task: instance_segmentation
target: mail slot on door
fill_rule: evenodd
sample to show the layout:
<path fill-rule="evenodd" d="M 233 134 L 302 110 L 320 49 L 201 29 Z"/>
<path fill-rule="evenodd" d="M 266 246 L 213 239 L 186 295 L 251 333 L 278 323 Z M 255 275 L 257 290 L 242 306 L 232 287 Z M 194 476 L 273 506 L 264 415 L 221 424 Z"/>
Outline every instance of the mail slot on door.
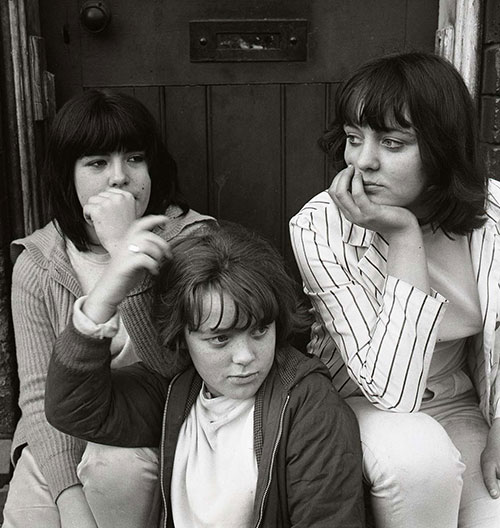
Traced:
<path fill-rule="evenodd" d="M 307 61 L 307 20 L 282 20 L 270 19 L 268 20 L 213 20 L 193 21 L 189 22 L 190 36 L 190 62 L 231 62 L 254 61 Z"/>

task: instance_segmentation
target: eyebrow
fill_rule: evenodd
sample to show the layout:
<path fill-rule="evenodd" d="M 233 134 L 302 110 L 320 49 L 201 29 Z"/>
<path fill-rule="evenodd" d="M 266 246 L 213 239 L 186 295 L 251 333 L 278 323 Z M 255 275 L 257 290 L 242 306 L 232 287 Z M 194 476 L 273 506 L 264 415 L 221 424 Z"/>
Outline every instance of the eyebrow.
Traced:
<path fill-rule="evenodd" d="M 390 126 L 385 129 L 375 130 L 376 132 L 391 133 L 395 132 L 403 134 L 407 136 L 414 137 L 417 135 L 415 130 L 413 127 L 409 128 L 406 128 Z M 343 126 L 344 129 L 349 127 L 350 128 L 354 128 L 359 129 L 363 127 L 363 125 L 359 125 L 346 123 Z"/>

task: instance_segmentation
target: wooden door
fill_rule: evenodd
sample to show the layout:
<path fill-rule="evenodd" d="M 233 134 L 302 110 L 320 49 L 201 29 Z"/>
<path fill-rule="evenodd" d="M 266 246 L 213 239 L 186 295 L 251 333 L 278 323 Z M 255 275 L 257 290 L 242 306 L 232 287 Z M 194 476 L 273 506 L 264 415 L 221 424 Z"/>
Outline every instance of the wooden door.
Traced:
<path fill-rule="evenodd" d="M 438 18 L 438 0 L 102 0 L 112 16 L 109 25 L 100 33 L 88 32 L 78 20 L 83 1 L 77 0 L 40 0 L 42 33 L 46 40 L 48 69 L 55 74 L 58 106 L 75 93 L 89 87 L 111 87 L 133 94 L 144 102 L 158 119 L 170 149 L 178 163 L 181 184 L 191 206 L 198 211 L 242 223 L 258 230 L 271 239 L 292 263 L 288 239 L 288 220 L 310 197 L 326 187 L 332 175 L 316 142 L 332 115 L 332 99 L 339 82 L 359 64 L 372 57 L 403 50 L 433 50 Z M 236 60 L 228 61 L 223 49 L 217 59 L 207 62 L 192 60 L 203 43 L 193 21 L 209 22 L 209 38 L 225 32 L 233 41 L 239 35 L 252 46 L 261 37 L 275 42 L 285 38 L 290 48 L 291 33 L 282 36 L 278 21 L 298 21 L 306 27 L 305 60 L 285 59 L 253 49 L 236 53 Z"/>

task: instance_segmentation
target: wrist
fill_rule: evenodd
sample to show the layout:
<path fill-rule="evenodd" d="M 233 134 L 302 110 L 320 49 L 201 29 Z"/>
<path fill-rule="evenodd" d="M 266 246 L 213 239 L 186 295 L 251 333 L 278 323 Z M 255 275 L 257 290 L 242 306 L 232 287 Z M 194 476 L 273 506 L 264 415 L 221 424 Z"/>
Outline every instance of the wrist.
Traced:
<path fill-rule="evenodd" d="M 403 246 L 408 246 L 423 245 L 423 238 L 421 229 L 416 218 L 410 221 L 405 225 L 392 230 L 388 233 L 385 236 L 389 244 L 397 244 Z"/>

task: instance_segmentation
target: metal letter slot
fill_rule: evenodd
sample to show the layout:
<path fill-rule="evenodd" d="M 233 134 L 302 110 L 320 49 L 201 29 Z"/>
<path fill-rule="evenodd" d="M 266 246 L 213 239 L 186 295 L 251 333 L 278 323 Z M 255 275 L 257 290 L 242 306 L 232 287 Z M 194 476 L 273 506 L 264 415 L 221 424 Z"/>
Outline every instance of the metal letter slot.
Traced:
<path fill-rule="evenodd" d="M 283 20 L 269 19 L 267 20 L 215 20 L 193 21 L 189 22 L 190 36 L 190 62 L 232 62 L 255 61 L 307 61 L 307 20 Z"/>

